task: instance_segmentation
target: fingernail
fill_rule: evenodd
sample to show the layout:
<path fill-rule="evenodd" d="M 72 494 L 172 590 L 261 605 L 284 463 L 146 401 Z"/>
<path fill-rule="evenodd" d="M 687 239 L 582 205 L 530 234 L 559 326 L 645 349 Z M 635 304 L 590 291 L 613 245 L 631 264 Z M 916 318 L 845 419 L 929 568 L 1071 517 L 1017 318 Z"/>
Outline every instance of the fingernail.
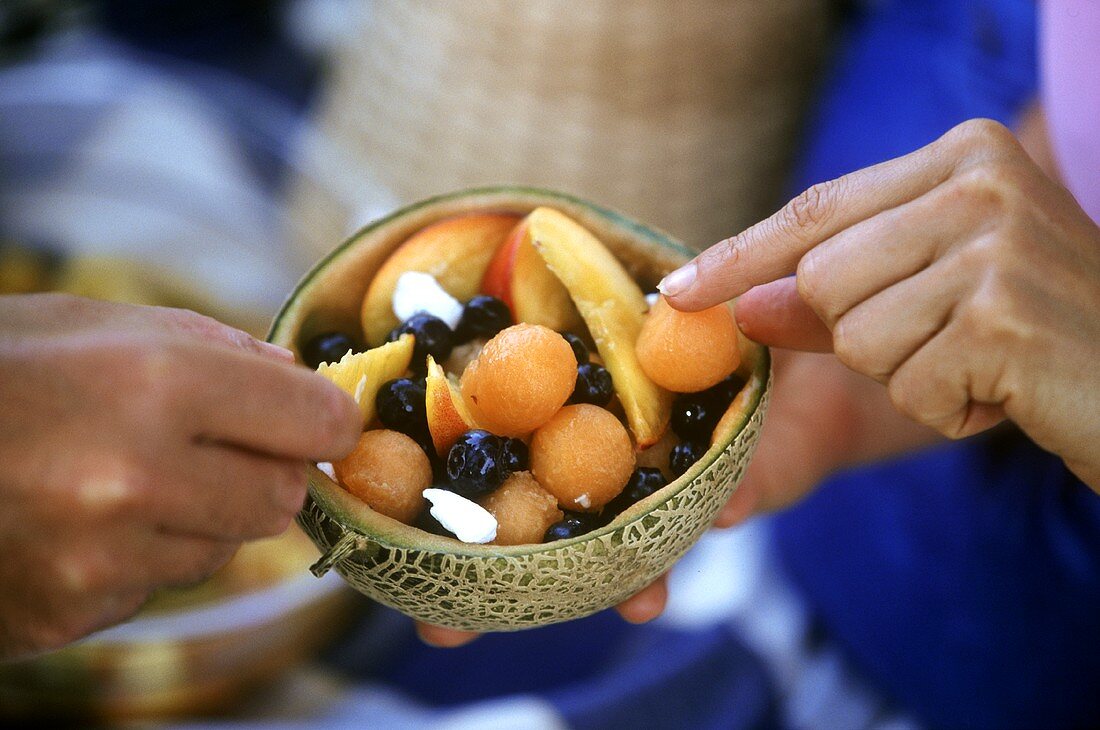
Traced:
<path fill-rule="evenodd" d="M 663 295 L 670 297 L 676 296 L 690 289 L 696 280 L 697 272 L 697 267 L 694 262 L 690 262 L 664 277 L 660 283 L 658 283 L 657 288 Z"/>

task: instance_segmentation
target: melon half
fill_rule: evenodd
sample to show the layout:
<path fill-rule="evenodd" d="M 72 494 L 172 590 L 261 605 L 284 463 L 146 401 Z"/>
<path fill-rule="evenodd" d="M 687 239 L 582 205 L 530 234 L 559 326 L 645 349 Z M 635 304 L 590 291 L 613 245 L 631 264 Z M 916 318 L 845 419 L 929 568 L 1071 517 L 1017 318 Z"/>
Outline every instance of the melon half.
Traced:
<path fill-rule="evenodd" d="M 574 538 L 543 544 L 504 546 L 467 544 L 416 529 L 376 513 L 315 468 L 310 468 L 309 494 L 298 520 L 323 554 L 312 570 L 319 575 L 332 568 L 357 590 L 416 619 L 437 625 L 471 631 L 505 631 L 540 626 L 583 617 L 619 603 L 665 573 L 708 528 L 739 483 L 760 433 L 770 387 L 770 359 L 767 349 L 741 338 L 743 388 L 716 431 L 710 449 L 686 474 L 629 508 L 604 527 Z M 274 320 L 268 340 L 293 350 L 316 334 L 357 324 L 368 285 L 391 253 L 416 232 L 450 217 L 476 214 L 526 215 L 539 207 L 552 208 L 582 225 L 607 247 L 645 291 L 651 289 L 662 276 L 686 261 L 692 252 L 666 234 L 614 212 L 569 195 L 530 188 L 502 187 L 462 191 L 413 204 L 365 227 L 316 264 L 300 282 Z"/>

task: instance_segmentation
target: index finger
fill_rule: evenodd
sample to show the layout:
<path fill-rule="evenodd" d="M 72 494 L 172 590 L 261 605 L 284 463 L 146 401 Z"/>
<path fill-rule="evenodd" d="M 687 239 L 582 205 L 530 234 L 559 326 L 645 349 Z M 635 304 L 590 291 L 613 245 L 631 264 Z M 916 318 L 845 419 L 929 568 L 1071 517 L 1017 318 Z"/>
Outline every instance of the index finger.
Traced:
<path fill-rule="evenodd" d="M 665 277 L 657 287 L 675 308 L 688 311 L 700 310 L 743 294 L 751 288 L 794 273 L 799 261 L 809 250 L 847 228 L 881 212 L 913 200 L 942 183 L 953 173 L 957 156 L 944 149 L 946 136 L 915 152 L 812 186 L 771 216 L 735 236 L 710 247 L 689 263 Z"/>
<path fill-rule="evenodd" d="M 352 450 L 362 430 L 362 416 L 356 403 L 337 386 L 307 369 L 228 348 L 196 347 L 192 366 L 177 374 L 184 402 L 179 404 L 179 413 L 197 440 L 229 444 L 277 457 L 332 461 L 342 457 Z"/>

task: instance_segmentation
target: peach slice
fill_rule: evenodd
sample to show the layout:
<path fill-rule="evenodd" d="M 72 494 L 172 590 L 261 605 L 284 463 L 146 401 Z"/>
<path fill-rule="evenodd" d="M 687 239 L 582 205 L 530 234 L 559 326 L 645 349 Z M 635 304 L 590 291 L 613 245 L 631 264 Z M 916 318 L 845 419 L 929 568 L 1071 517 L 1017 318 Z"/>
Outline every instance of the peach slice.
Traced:
<path fill-rule="evenodd" d="M 382 343 L 390 331 L 399 323 L 392 309 L 392 299 L 398 278 L 409 270 L 430 273 L 448 293 L 463 303 L 478 294 L 487 268 L 494 255 L 519 221 L 519 216 L 505 214 L 474 214 L 445 219 L 421 229 L 406 240 L 387 258 L 370 283 L 361 307 L 361 322 L 368 345 Z"/>
<path fill-rule="evenodd" d="M 385 382 L 403 375 L 409 369 L 415 341 L 414 335 L 404 334 L 397 340 L 361 353 L 348 352 L 338 363 L 323 363 L 318 367 L 317 372 L 336 384 L 355 399 L 362 413 L 364 428 L 375 418 L 375 402 L 378 391 Z"/>
<path fill-rule="evenodd" d="M 428 426 L 437 455 L 443 456 L 464 432 L 477 427 L 468 409 L 457 387 L 447 376 L 443 368 L 429 355 L 427 359 L 426 394 L 426 407 Z"/>
<path fill-rule="evenodd" d="M 669 424 L 673 394 L 654 383 L 642 370 L 635 351 L 635 344 L 642 327 L 647 306 L 643 293 L 619 261 L 591 232 L 555 209 L 542 207 L 536 209 L 525 218 L 532 245 L 568 291 L 595 341 L 599 354 L 612 377 L 616 391 L 639 449 L 644 449 L 659 441 Z"/>
<path fill-rule="evenodd" d="M 542 325 L 559 332 L 579 329 L 583 321 L 567 290 L 536 251 L 530 237 L 530 228 L 525 220 L 517 225 L 491 261 L 482 284 L 482 291 L 503 300 L 511 310 L 515 321 Z"/>

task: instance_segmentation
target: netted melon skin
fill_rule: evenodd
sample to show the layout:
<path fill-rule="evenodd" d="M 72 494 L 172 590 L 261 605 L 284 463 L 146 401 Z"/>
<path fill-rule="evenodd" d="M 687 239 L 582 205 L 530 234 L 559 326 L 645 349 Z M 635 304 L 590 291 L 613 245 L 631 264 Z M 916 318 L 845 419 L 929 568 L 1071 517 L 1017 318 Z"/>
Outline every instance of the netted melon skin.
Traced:
<path fill-rule="evenodd" d="M 358 591 L 409 616 L 436 625 L 477 632 L 518 630 L 576 619 L 610 607 L 627 598 L 667 571 L 707 530 L 740 481 L 757 442 L 771 391 L 766 386 L 755 409 L 735 438 L 703 471 L 669 498 L 635 520 L 604 534 L 595 533 L 552 549 L 539 549 L 526 554 L 491 557 L 439 553 L 388 544 L 353 531 L 331 517 L 310 496 L 297 520 L 322 551 L 327 553 L 339 540 L 354 547 L 332 566 Z"/>

